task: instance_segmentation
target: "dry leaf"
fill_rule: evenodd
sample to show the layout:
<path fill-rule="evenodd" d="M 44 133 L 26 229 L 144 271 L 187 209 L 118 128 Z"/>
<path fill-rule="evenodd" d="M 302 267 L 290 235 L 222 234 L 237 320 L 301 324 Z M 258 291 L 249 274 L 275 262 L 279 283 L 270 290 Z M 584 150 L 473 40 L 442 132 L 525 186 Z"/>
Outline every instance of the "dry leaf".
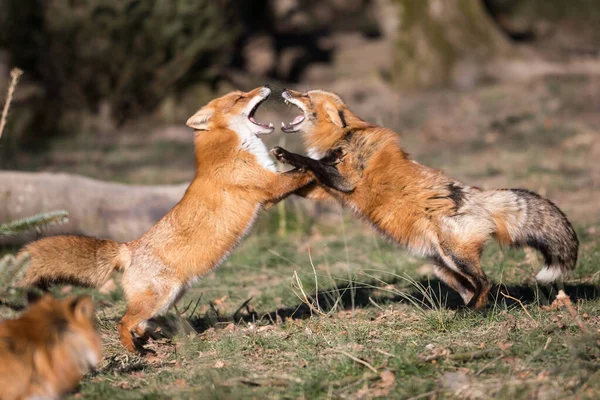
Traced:
<path fill-rule="evenodd" d="M 219 360 L 217 360 L 214 365 L 213 368 L 218 369 L 222 368 L 226 365 L 225 364 L 223 361 Z"/>
<path fill-rule="evenodd" d="M 224 329 L 230 332 L 233 332 L 235 329 L 235 324 L 233 323 L 229 323 Z"/>
<path fill-rule="evenodd" d="M 180 387 L 186 387 L 188 386 L 186 380 L 182 378 L 181 378 L 174 381 L 175 386 Z"/>
<path fill-rule="evenodd" d="M 222 297 L 213 301 L 213 303 L 216 307 L 217 306 L 224 304 L 227 299 L 228 296 L 226 295 Z"/>
<path fill-rule="evenodd" d="M 395 381 L 395 375 L 392 371 L 387 370 L 380 373 L 380 380 L 381 378 L 380 386 L 385 387 L 393 386 Z"/>
<path fill-rule="evenodd" d="M 500 342 L 499 341 L 498 346 L 502 351 L 505 351 L 513 347 L 513 345 L 512 343 L 508 343 Z"/>

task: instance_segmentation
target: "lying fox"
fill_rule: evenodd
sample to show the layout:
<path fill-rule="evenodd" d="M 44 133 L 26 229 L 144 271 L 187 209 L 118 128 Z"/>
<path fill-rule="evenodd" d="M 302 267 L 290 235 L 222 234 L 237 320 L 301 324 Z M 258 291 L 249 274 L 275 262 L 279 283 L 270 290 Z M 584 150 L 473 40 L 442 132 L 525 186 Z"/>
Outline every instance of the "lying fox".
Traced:
<path fill-rule="evenodd" d="M 85 374 L 91 369 L 95 368 L 101 359 L 101 340 L 95 330 L 93 304 L 91 298 L 84 296 L 59 300 L 47 295 L 37 301 L 17 319 L 0 322 L 0 398 L 4 400 L 37 398 L 52 399 L 58 398 L 74 389 Z"/>
<path fill-rule="evenodd" d="M 301 132 L 310 158 L 295 154 L 278 147 L 271 151 L 279 161 L 315 175 L 317 182 L 300 190 L 297 194 L 314 199 L 335 199 L 368 221 L 383 235 L 412 252 L 430 258 L 435 265 L 435 272 L 438 277 L 459 293 L 468 307 L 479 308 L 485 306 L 492 283 L 481 269 L 481 253 L 486 242 L 491 234 L 499 243 L 515 246 L 531 246 L 542 253 L 546 265 L 537 275 L 537 280 L 544 283 L 552 282 L 575 267 L 579 243 L 575 232 L 563 212 L 552 202 L 530 191 L 519 189 L 484 190 L 464 184 L 410 159 L 401 147 L 398 135 L 390 130 L 364 121 L 351 112 L 337 95 L 318 90 L 301 93 L 286 89 L 282 95 L 286 101 L 298 107 L 303 112 L 293 122 L 282 126 L 284 132 Z"/>
<path fill-rule="evenodd" d="M 134 336 L 145 337 L 147 320 L 166 310 L 183 295 L 184 291 L 198 278 L 223 262 L 232 250 L 251 228 L 261 208 L 274 204 L 300 188 L 312 182 L 313 178 L 307 174 L 295 172 L 277 173 L 274 162 L 259 136 L 273 132 L 273 126 L 259 123 L 255 118 L 256 109 L 267 99 L 271 91 L 267 86 L 246 93 L 235 91 L 212 101 L 189 119 L 186 124 L 195 129 L 196 175 L 181 201 L 166 215 L 139 239 L 126 243 L 120 243 L 88 237 L 64 236 L 45 238 L 26 246 L 23 250 L 30 253 L 32 262 L 20 284 L 43 286 L 57 282 L 70 282 L 95 287 L 102 285 L 114 270 L 123 270 L 122 284 L 127 300 L 127 311 L 118 325 L 121 341 L 126 350 L 133 351 L 141 345 Z"/>

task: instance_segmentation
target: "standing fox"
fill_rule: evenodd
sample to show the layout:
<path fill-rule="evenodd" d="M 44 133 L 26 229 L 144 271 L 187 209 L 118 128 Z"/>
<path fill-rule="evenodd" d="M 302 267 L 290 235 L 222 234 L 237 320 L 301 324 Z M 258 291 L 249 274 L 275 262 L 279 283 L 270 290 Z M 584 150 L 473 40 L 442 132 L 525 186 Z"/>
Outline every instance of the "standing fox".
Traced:
<path fill-rule="evenodd" d="M 301 93 L 286 89 L 282 95 L 286 101 L 300 108 L 304 113 L 288 124 L 281 124 L 284 132 L 301 132 L 310 158 L 295 154 L 278 147 L 271 151 L 279 161 L 314 174 L 317 182 L 297 191 L 299 195 L 315 199 L 333 198 L 353 210 L 389 239 L 408 248 L 412 252 L 432 259 L 437 276 L 460 294 L 467 307 L 478 308 L 485 306 L 492 283 L 481 269 L 481 253 L 486 242 L 491 234 L 501 244 L 533 247 L 542 253 L 546 265 L 537 275 L 537 280 L 544 283 L 552 282 L 575 267 L 579 244 L 576 234 L 566 216 L 554 203 L 530 191 L 519 189 L 484 190 L 464 184 L 410 159 L 401 147 L 398 135 L 390 130 L 364 121 L 351 112 L 337 95 L 318 90 Z"/>
<path fill-rule="evenodd" d="M 271 91 L 267 86 L 246 93 L 235 91 L 212 101 L 189 119 L 187 125 L 195 129 L 196 175 L 181 201 L 166 215 L 139 239 L 126 243 L 120 243 L 88 237 L 64 236 L 45 238 L 26 246 L 23 250 L 30 254 L 32 261 L 21 283 L 25 286 L 32 285 L 42 286 L 56 282 L 70 282 L 95 287 L 101 286 L 115 269 L 123 271 L 122 285 L 127 299 L 127 311 L 118 325 L 121 342 L 127 350 L 134 351 L 137 344 L 133 335 L 145 337 L 146 321 L 168 309 L 195 280 L 224 261 L 230 252 L 249 230 L 262 207 L 271 205 L 314 180 L 309 174 L 294 172 L 278 173 L 266 147 L 258 136 L 271 133 L 274 129 L 272 124 L 267 125 L 257 122 L 254 116 L 261 103 L 267 99 Z"/>
<path fill-rule="evenodd" d="M 97 366 L 101 359 L 101 340 L 95 329 L 93 301 L 87 296 L 73 297 L 62 300 L 55 299 L 48 294 L 34 303 L 19 318 L 0 322 L 0 398 L 4 400 L 31 399 L 56 399 L 74 389 L 85 374 Z"/>

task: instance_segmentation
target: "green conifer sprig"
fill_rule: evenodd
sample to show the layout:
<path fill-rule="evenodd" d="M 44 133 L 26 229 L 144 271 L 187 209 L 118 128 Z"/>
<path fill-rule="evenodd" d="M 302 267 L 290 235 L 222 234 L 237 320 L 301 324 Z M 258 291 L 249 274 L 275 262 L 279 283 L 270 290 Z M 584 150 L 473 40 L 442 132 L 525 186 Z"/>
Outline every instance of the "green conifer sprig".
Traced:
<path fill-rule="evenodd" d="M 31 259 L 28 253 L 25 252 L 20 254 L 16 257 L 12 255 L 7 255 L 0 259 L 0 293 L 5 291 L 13 286 L 16 281 L 18 281 L 30 263 Z"/>
<path fill-rule="evenodd" d="M 64 223 L 68 221 L 68 213 L 64 210 L 59 210 L 43 213 L 41 213 L 25 218 L 5 223 L 0 224 L 0 236 L 8 236 L 20 234 L 31 230 L 35 230 L 39 233 L 43 227 L 46 227 L 52 225 Z"/>

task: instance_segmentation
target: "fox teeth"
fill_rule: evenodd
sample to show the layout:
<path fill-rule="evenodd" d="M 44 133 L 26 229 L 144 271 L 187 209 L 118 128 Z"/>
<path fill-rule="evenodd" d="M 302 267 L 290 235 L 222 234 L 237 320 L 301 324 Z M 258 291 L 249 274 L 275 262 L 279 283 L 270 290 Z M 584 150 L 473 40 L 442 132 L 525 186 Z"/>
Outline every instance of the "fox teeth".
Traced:
<path fill-rule="evenodd" d="M 286 105 L 289 105 L 289 101 L 286 99 L 284 100 Z"/>
<path fill-rule="evenodd" d="M 270 128 L 274 127 L 273 123 L 269 123 L 269 127 L 272 127 Z"/>
<path fill-rule="evenodd" d="M 281 126 L 284 127 L 285 127 L 285 123 L 283 122 L 281 122 Z"/>

